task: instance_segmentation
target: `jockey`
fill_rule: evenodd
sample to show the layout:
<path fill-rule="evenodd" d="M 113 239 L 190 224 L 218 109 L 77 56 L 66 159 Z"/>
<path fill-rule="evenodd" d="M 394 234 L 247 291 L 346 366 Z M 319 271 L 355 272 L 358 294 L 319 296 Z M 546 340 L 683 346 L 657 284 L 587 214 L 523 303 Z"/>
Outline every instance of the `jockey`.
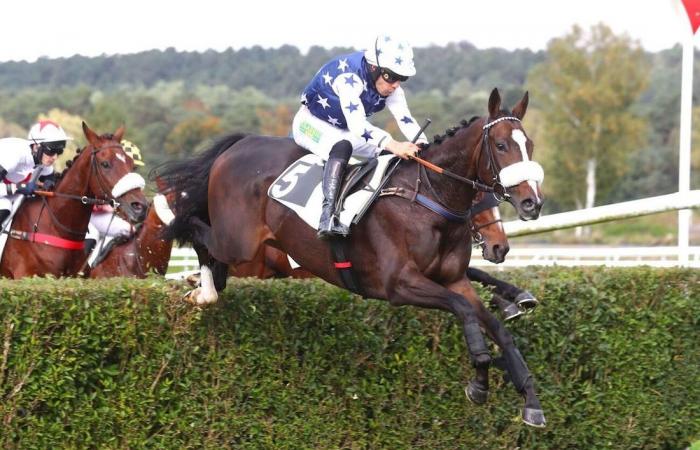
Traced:
<path fill-rule="evenodd" d="M 419 131 L 420 127 L 409 111 L 401 84 L 416 73 L 411 46 L 405 42 L 387 35 L 381 35 L 374 39 L 368 49 L 336 57 L 322 67 L 303 91 L 301 98 L 302 105 L 293 120 L 293 136 L 296 143 L 327 161 L 324 167 L 322 186 L 324 198 L 318 234 L 318 238 L 325 239 L 335 235 L 348 235 L 348 229 L 338 221 L 335 205 L 345 169 L 351 155 L 374 158 L 384 149 L 406 160 L 420 149 L 416 144 L 409 142 Z M 407 141 L 394 140 L 388 132 L 371 124 L 367 118 L 387 106 Z M 427 143 L 426 135 L 422 134 L 416 143 Z"/>
<path fill-rule="evenodd" d="M 0 139 L 0 194 L 0 224 L 10 216 L 13 203 L 22 195 L 32 195 L 37 188 L 36 181 L 30 179 L 35 168 L 42 168 L 38 180 L 42 182 L 44 189 L 50 189 L 55 183 L 53 165 L 59 155 L 63 153 L 67 141 L 72 139 L 65 132 L 62 127 L 52 120 L 42 120 L 32 126 L 29 131 L 27 140 L 16 138 L 10 138 Z"/>
<path fill-rule="evenodd" d="M 94 205 L 88 228 L 88 232 L 85 239 L 85 252 L 90 254 L 101 236 L 112 238 L 101 250 L 97 260 L 94 261 L 92 265 L 96 265 L 99 261 L 100 256 L 107 255 L 111 248 L 129 239 L 135 231 L 134 226 L 127 221 L 116 215 L 113 207 L 107 204 L 103 205 Z M 121 143 L 125 153 L 132 158 L 135 166 L 144 166 L 140 149 L 134 144 L 127 140 L 122 140 Z"/>

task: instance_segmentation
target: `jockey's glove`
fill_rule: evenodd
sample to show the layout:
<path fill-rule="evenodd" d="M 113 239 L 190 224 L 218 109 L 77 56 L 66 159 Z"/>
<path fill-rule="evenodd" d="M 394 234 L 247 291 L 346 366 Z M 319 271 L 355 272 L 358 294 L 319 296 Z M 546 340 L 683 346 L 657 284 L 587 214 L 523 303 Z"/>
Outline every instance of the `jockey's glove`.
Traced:
<path fill-rule="evenodd" d="M 22 184 L 18 184 L 17 187 L 16 192 L 20 194 L 27 196 L 33 195 L 36 189 L 36 182 L 28 182 L 30 183 Z"/>
<path fill-rule="evenodd" d="M 40 182 L 41 182 L 43 189 L 48 191 L 53 189 L 55 186 L 56 182 L 55 177 L 49 175 L 47 176 L 43 176 L 39 178 Z"/>

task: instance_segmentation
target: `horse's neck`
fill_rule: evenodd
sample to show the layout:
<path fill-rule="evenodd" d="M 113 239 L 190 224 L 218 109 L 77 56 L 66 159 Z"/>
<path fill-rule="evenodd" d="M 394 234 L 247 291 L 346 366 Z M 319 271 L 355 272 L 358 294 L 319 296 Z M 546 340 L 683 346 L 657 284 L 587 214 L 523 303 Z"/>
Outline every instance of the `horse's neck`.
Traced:
<path fill-rule="evenodd" d="M 468 127 L 460 129 L 451 137 L 447 137 L 438 145 L 433 144 L 421 157 L 438 166 L 465 178 L 476 180 L 477 173 L 475 152 L 480 141 L 479 125 L 474 123 Z M 474 188 L 465 183 L 427 169 L 426 174 L 428 178 L 427 182 L 446 205 L 458 210 L 465 210 L 470 206 L 475 194 Z"/>
<path fill-rule="evenodd" d="M 159 237 L 164 227 L 163 223 L 157 214 L 155 208 L 152 203 L 146 219 L 134 239 L 136 248 L 136 252 L 141 258 L 144 272 L 155 268 L 158 271 L 165 271 L 170 255 L 170 250 L 172 246 L 172 241 L 166 241 Z"/>
<path fill-rule="evenodd" d="M 81 161 L 82 158 L 78 158 L 71 168 L 65 171 L 60 181 L 56 187 L 56 192 L 64 194 L 90 197 L 94 197 L 94 193 L 90 190 L 90 184 L 91 168 L 88 161 Z"/>

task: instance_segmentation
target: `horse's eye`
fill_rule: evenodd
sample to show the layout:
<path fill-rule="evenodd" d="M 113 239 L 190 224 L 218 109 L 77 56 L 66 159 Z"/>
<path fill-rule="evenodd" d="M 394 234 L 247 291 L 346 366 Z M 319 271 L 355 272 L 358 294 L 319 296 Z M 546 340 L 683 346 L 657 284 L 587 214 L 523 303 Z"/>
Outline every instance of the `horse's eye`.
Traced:
<path fill-rule="evenodd" d="M 506 151 L 506 147 L 505 144 L 501 143 L 496 143 L 496 146 L 497 150 L 502 151 Z"/>
<path fill-rule="evenodd" d="M 108 161 L 104 161 L 99 164 L 104 168 L 108 168 L 106 169 L 110 168 L 110 162 Z"/>

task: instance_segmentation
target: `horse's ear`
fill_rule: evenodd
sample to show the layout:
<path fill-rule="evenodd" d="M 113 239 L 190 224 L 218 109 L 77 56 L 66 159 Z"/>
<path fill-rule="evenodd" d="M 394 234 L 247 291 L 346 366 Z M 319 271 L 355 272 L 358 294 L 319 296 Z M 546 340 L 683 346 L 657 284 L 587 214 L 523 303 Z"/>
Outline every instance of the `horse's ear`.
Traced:
<path fill-rule="evenodd" d="M 491 92 L 488 105 L 489 113 L 489 118 L 495 118 L 500 110 L 501 98 L 497 88 L 494 88 Z"/>
<path fill-rule="evenodd" d="M 100 138 L 99 137 L 94 131 L 89 128 L 87 124 L 83 121 L 82 124 L 83 131 L 88 143 L 96 147 L 99 146 L 100 142 Z"/>
<path fill-rule="evenodd" d="M 529 100 L 529 93 L 526 91 L 523 97 L 518 104 L 514 107 L 512 111 L 514 116 L 522 120 L 526 112 Z"/>
<path fill-rule="evenodd" d="M 125 126 L 123 125 L 121 126 L 120 126 L 114 134 L 114 140 L 118 142 L 121 142 L 124 134 L 125 132 Z"/>

